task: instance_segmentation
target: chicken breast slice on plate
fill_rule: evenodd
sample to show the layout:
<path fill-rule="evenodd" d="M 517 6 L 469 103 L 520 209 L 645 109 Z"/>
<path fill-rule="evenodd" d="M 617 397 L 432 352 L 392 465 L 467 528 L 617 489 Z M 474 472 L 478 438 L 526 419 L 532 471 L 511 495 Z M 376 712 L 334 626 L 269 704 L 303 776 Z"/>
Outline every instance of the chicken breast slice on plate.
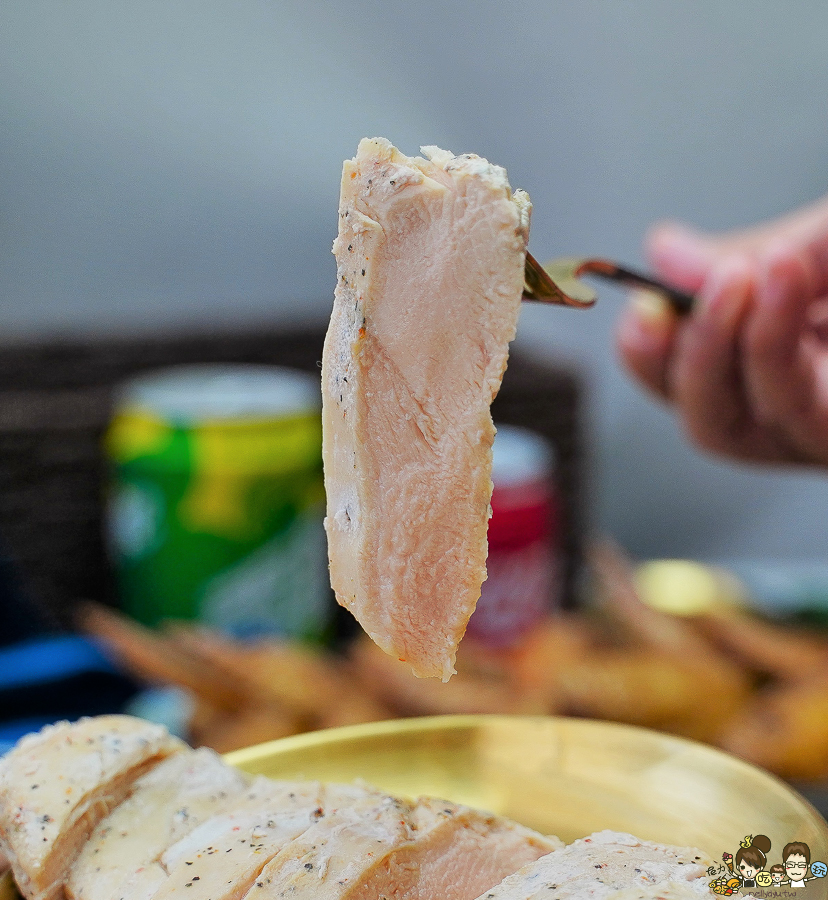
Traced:
<path fill-rule="evenodd" d="M 576 841 L 524 867 L 481 895 L 480 900 L 549 900 L 552 890 L 556 900 L 571 898 L 614 898 L 618 891 L 659 889 L 670 883 L 681 883 L 705 894 L 709 893 L 706 867 L 710 862 L 699 850 L 658 844 L 640 840 L 630 834 L 602 831 Z M 653 894 L 643 893 L 644 897 L 657 897 L 658 893 Z"/>
<path fill-rule="evenodd" d="M 338 266 L 334 305 L 322 360 L 323 440 L 331 582 L 339 602 L 352 612 L 375 642 L 386 652 L 409 663 L 415 675 L 449 678 L 454 671 L 455 653 L 486 577 L 487 531 L 491 493 L 491 450 L 494 434 L 490 405 L 500 386 L 520 310 L 531 204 L 525 192 L 511 192 L 505 170 L 469 153 L 458 157 L 435 147 L 422 148 L 427 158 L 407 158 L 383 138 L 361 140 L 356 157 L 343 165 L 338 236 L 333 246 Z"/>
<path fill-rule="evenodd" d="M 22 739 L 0 762 L 0 850 L 8 856 L 17 884 L 28 899 L 37 900 L 58 895 L 74 861 L 96 824 L 124 799 L 136 779 L 167 757 L 186 748 L 183 742 L 171 737 L 164 728 L 128 716 L 101 716 L 52 725 Z"/>
<path fill-rule="evenodd" d="M 297 839 L 289 844 L 267 864 L 246 896 L 246 900 L 269 900 L 288 896 L 293 900 L 343 900 L 352 896 L 364 881 L 378 871 L 389 854 L 412 839 L 411 803 L 383 794 L 367 794 L 343 803 L 330 811 Z"/>
<path fill-rule="evenodd" d="M 230 813 L 214 817 L 168 850 L 160 860 L 168 876 L 151 896 L 156 900 L 235 900 L 244 896 L 261 876 L 262 870 L 271 859 L 326 817 L 335 813 L 339 806 L 364 803 L 370 797 L 369 804 L 376 803 L 377 795 L 359 786 L 324 785 L 319 782 L 276 782 L 261 778 L 256 781 L 247 798 Z M 133 895 L 126 900 L 139 900 Z"/>
<path fill-rule="evenodd" d="M 138 881 L 148 886 L 155 880 L 160 884 L 165 876 L 164 870 L 155 865 L 168 848 L 212 816 L 225 811 L 238 802 L 248 788 L 249 780 L 238 771 L 228 766 L 211 750 L 204 748 L 189 752 L 177 754 L 165 760 L 135 782 L 129 797 L 97 825 L 73 866 L 66 888 L 67 895 L 74 900 L 113 900 L 135 892 Z"/>
<path fill-rule="evenodd" d="M 547 837 L 515 823 L 488 813 L 436 799 L 422 798 L 415 808 L 413 817 L 414 831 L 411 842 L 392 852 L 377 871 L 349 895 L 354 900 L 381 900 L 392 897 L 396 900 L 472 900 L 515 870 L 564 845 L 555 837 Z"/>

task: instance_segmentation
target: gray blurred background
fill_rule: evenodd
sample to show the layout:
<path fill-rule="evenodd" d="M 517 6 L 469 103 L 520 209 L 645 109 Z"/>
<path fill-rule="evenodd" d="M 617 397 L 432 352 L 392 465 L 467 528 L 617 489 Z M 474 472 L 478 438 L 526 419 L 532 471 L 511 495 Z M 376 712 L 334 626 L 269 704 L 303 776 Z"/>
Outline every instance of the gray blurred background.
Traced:
<path fill-rule="evenodd" d="M 332 256 L 340 167 L 362 136 L 384 135 L 412 155 L 422 143 L 479 153 L 508 168 L 513 186 L 528 189 L 535 203 L 531 248 L 541 260 L 557 254 L 603 254 L 640 264 L 642 235 L 653 220 L 675 216 L 712 230 L 742 225 L 819 197 L 828 184 L 828 4 L 821 0 L 780 3 L 773 0 L 630 0 L 510 0 L 320 3 L 200 0 L 5 0 L 0 6 L 0 326 L 3 340 L 320 320 L 330 309 L 336 267 Z M 612 334 L 622 295 L 605 289 L 598 309 L 590 313 L 526 307 L 517 342 L 534 353 L 574 362 L 587 377 L 593 462 L 592 519 L 638 556 L 680 555 L 712 559 L 826 559 L 828 476 L 751 471 L 709 460 L 690 450 L 672 419 L 628 382 L 614 358 Z"/>

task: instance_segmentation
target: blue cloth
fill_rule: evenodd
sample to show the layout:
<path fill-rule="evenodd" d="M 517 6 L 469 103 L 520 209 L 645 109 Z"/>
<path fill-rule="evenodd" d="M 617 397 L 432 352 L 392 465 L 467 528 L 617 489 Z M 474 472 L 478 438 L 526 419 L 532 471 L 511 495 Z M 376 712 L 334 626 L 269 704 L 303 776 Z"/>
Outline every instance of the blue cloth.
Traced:
<path fill-rule="evenodd" d="M 119 712 L 137 690 L 137 685 L 119 671 L 90 639 L 72 635 L 57 635 L 24 641 L 0 649 L 0 750 L 29 731 L 34 731 L 51 722 L 63 719 L 75 719 L 82 716 Z"/>
<path fill-rule="evenodd" d="M 86 638 L 70 635 L 61 635 L 30 640 L 0 649 L 0 691 L 40 682 L 52 681 L 76 674 L 80 671 L 92 671 L 112 673 L 117 671 L 95 644 Z"/>

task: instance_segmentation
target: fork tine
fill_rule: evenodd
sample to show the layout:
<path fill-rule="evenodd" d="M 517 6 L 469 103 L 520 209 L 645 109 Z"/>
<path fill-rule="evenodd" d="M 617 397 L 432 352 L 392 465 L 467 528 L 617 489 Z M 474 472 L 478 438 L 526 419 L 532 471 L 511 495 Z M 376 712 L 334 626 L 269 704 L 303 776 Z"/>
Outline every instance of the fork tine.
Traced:
<path fill-rule="evenodd" d="M 654 290 L 664 295 L 679 315 L 689 314 L 695 298 L 662 282 L 608 260 L 593 258 L 560 258 L 541 266 L 531 254 L 526 253 L 524 299 L 586 308 L 595 304 L 596 296 L 591 287 L 578 279 L 581 275 L 590 274 L 609 280 Z"/>
<path fill-rule="evenodd" d="M 584 308 L 593 305 L 595 301 L 595 294 L 588 289 L 592 296 L 588 298 L 581 299 L 562 289 L 549 273 L 531 254 L 527 252 L 525 266 L 525 281 L 523 299 L 562 305 L 566 305 Z M 577 292 L 583 294 L 583 290 Z"/>

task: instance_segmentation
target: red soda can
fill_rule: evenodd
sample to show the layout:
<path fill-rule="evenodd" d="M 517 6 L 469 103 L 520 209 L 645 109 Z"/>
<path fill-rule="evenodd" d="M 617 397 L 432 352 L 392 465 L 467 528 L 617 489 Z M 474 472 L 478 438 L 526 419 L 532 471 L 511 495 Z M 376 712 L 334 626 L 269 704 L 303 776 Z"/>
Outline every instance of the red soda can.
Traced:
<path fill-rule="evenodd" d="M 554 450 L 546 440 L 532 431 L 514 426 L 499 425 L 493 448 L 493 491 L 488 532 L 487 580 L 483 583 L 480 600 L 469 622 L 468 634 L 481 642 L 502 648 L 514 644 L 557 604 L 560 591 L 561 559 L 561 536 L 560 503 L 554 484 Z"/>

